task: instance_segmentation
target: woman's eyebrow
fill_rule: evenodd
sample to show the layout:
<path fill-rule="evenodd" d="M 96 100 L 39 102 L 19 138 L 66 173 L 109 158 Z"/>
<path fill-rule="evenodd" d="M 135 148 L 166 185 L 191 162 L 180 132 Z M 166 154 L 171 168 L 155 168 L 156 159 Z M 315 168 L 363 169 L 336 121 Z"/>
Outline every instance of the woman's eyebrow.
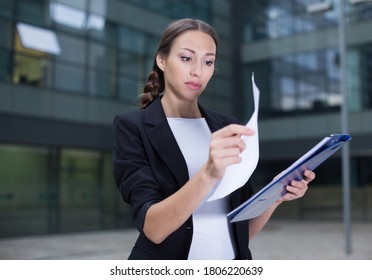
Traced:
<path fill-rule="evenodd" d="M 184 47 L 186 48 L 181 48 L 181 50 L 186 50 L 194 54 L 195 54 L 197 53 L 193 50 L 189 48 L 188 48 Z M 215 53 L 206 53 L 205 56 L 215 56 Z"/>

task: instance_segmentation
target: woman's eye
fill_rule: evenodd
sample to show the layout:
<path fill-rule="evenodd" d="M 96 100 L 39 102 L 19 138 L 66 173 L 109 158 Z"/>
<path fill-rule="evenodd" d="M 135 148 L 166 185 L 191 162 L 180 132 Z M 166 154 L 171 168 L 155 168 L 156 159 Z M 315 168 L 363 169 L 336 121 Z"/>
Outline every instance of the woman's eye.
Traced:
<path fill-rule="evenodd" d="M 184 61 L 191 61 L 191 58 L 186 56 L 182 56 L 181 59 Z"/>
<path fill-rule="evenodd" d="M 207 66 L 211 66 L 215 63 L 212 61 L 205 61 L 205 63 Z"/>

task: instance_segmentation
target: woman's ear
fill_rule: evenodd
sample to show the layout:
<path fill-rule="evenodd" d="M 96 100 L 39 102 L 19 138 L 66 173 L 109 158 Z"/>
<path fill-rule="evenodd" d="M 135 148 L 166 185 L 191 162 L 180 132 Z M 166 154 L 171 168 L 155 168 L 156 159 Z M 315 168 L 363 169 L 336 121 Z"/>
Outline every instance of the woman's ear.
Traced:
<path fill-rule="evenodd" d="M 163 71 L 164 71 L 164 60 L 163 56 L 158 53 L 156 56 L 156 62 L 158 67 Z"/>

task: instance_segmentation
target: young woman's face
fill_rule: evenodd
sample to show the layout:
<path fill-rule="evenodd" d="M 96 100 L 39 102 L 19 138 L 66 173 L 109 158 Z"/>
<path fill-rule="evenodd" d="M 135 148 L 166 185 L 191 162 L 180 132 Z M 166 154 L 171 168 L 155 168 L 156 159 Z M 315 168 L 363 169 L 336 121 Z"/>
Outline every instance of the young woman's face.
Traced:
<path fill-rule="evenodd" d="M 215 70 L 216 49 L 216 45 L 212 37 L 205 33 L 200 31 L 187 31 L 175 39 L 168 56 L 164 57 L 158 54 L 157 59 L 158 67 L 164 71 L 165 87 L 164 94 L 172 95 L 178 99 L 186 101 L 195 101 L 201 94 L 207 85 Z"/>

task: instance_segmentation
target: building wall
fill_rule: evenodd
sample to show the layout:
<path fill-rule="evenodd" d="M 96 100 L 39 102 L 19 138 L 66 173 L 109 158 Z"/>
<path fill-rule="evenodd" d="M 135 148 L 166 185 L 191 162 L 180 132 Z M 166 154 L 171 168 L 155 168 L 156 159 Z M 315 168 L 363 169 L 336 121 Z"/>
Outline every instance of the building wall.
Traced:
<path fill-rule="evenodd" d="M 217 29 L 221 40 L 216 74 L 201 97 L 201 102 L 209 108 L 237 116 L 245 123 L 253 110 L 250 80 L 253 71 L 261 93 L 259 124 L 260 146 L 260 163 L 252 179 L 258 189 L 329 132 L 340 132 L 339 107 L 339 77 L 337 65 L 337 22 L 333 13 L 313 18 L 305 13 L 305 1 L 239 1 L 217 0 L 194 1 L 138 0 L 2 0 L 0 4 L 0 167 L 0 237 L 103 229 L 132 226 L 130 209 L 122 201 L 113 181 L 111 160 L 112 138 L 112 120 L 117 113 L 134 109 L 137 105 L 136 100 L 151 68 L 159 37 L 166 25 L 175 19 L 185 17 L 200 18 L 210 23 Z M 353 218 L 371 220 L 371 208 L 372 154 L 370 142 L 372 136 L 371 117 L 370 49 L 371 5 L 349 9 L 348 45 L 349 50 L 351 101 L 350 123 L 352 162 Z M 338 219 L 342 216 L 340 154 L 336 155 L 319 170 L 312 191 L 303 200 L 283 206 L 275 215 L 279 218 L 307 218 Z M 61 50 L 58 54 L 27 47 L 20 33 L 19 22 L 51 32 L 56 36 Z M 319 92 L 328 93 L 333 106 L 326 106 L 318 100 Z"/>
<path fill-rule="evenodd" d="M 33 234 L 44 234 L 56 232 L 68 232 L 132 226 L 130 208 L 122 201 L 113 180 L 111 158 L 111 151 L 113 142 L 112 123 L 114 116 L 120 112 L 131 110 L 137 107 L 137 97 L 151 69 L 159 37 L 166 26 L 175 19 L 185 17 L 197 17 L 213 24 L 219 33 L 221 41 L 217 66 L 222 70 L 209 85 L 201 101 L 206 107 L 233 114 L 230 30 L 231 13 L 229 1 L 220 0 L 216 1 L 82 0 L 78 1 L 62 0 L 55 1 L 39 0 L 3 0 L 0 6 L 0 160 L 3 167 L 0 172 L 0 237 Z M 22 37 L 19 23 L 53 33 L 58 41 L 61 52 L 57 53 L 25 45 L 32 37 Z"/>
<path fill-rule="evenodd" d="M 338 23 L 337 11 L 340 1 L 328 1 L 334 6 L 331 10 L 315 14 L 307 13 L 307 7 L 315 1 L 271 1 L 252 4 L 240 2 L 240 10 L 246 10 L 249 15 L 245 19 L 243 31 L 244 43 L 241 54 L 246 79 L 254 72 L 258 86 L 261 90 L 260 118 L 259 123 L 260 147 L 260 164 L 253 176 L 259 186 L 270 180 L 275 172 L 279 172 L 287 167 L 297 158 L 328 134 L 342 132 L 340 110 L 343 101 L 340 89 L 340 77 Z M 345 5 L 347 60 L 347 72 L 349 112 L 348 111 L 349 132 L 353 138 L 349 144 L 351 156 L 350 162 L 351 176 L 351 202 L 353 219 L 368 220 L 371 216 L 371 195 L 372 179 L 370 175 L 372 128 L 370 122 L 372 116 L 370 67 L 372 59 L 370 50 L 372 45 L 371 37 L 367 35 L 372 26 L 371 15 L 372 7 L 370 2 L 354 6 L 344 0 Z M 343 198 L 341 164 L 341 152 L 337 152 L 332 158 L 317 169 L 317 178 L 307 196 L 300 201 L 283 207 L 276 213 L 279 217 L 310 218 L 326 218 L 342 219 Z M 245 99 L 249 101 L 252 94 L 249 83 L 245 88 Z"/>

